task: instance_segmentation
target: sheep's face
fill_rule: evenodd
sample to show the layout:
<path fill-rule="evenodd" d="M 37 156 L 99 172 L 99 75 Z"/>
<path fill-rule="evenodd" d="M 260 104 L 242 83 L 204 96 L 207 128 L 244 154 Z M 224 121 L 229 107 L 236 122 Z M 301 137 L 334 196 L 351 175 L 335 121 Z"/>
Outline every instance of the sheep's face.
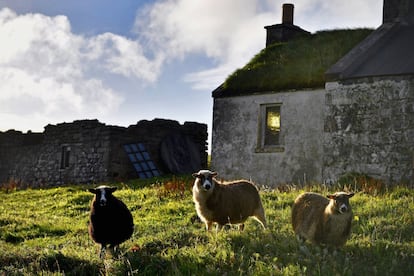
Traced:
<path fill-rule="evenodd" d="M 193 175 L 196 179 L 194 185 L 200 190 L 208 191 L 214 188 L 214 184 L 213 177 L 217 175 L 217 173 L 216 172 L 212 172 L 208 170 L 201 170 L 197 173 L 194 173 Z"/>
<path fill-rule="evenodd" d="M 95 194 L 95 199 L 97 203 L 100 206 L 106 206 L 108 199 L 117 188 L 115 187 L 103 186 L 99 186 L 99 187 L 92 189 L 92 188 L 88 190 L 92 193 Z"/>
<path fill-rule="evenodd" d="M 340 214 L 344 214 L 350 211 L 351 211 L 351 207 L 349 203 L 349 198 L 353 196 L 355 194 L 353 193 L 337 192 L 333 194 L 327 196 L 330 200 L 330 204 L 332 204 L 336 212 Z"/>

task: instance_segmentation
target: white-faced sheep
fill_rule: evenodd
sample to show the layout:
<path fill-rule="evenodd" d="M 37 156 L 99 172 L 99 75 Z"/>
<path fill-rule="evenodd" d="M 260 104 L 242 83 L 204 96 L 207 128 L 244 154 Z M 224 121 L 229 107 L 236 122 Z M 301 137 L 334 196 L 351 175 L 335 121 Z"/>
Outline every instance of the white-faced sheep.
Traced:
<path fill-rule="evenodd" d="M 131 237 L 134 227 L 131 213 L 125 204 L 114 196 L 112 194 L 116 189 L 116 187 L 101 186 L 88 190 L 95 195 L 91 204 L 90 217 L 88 228 L 90 237 L 97 243 L 101 245 L 100 258 L 104 258 L 107 245 L 111 251 L 114 252 L 117 246 Z"/>
<path fill-rule="evenodd" d="M 345 244 L 350 234 L 353 214 L 349 202 L 349 198 L 355 194 L 353 193 L 337 192 L 326 197 L 316 193 L 309 192 L 299 195 L 296 199 L 292 208 L 292 226 L 298 238 L 307 240 L 315 244 L 324 244 L 329 246 L 340 247 Z"/>
<path fill-rule="evenodd" d="M 244 223 L 248 217 L 252 216 L 260 222 L 265 229 L 266 225 L 265 214 L 257 188 L 251 182 L 243 180 L 225 183 L 221 184 L 214 178 L 218 173 L 207 170 L 201 170 L 197 173 L 192 174 L 196 178 L 193 187 L 193 199 L 197 213 L 203 223 L 204 222 L 208 231 L 211 230 L 213 223 L 217 223 L 217 231 L 227 224 L 239 224 L 239 229 L 244 230 Z"/>

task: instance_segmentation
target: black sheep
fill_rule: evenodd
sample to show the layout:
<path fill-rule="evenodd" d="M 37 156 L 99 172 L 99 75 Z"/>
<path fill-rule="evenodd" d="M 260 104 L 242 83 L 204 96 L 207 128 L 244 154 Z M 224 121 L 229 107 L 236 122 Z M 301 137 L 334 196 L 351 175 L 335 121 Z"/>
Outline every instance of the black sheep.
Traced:
<path fill-rule="evenodd" d="M 100 258 L 104 258 L 107 245 L 113 253 L 117 246 L 131 237 L 134 229 L 133 219 L 131 213 L 125 204 L 114 196 L 111 194 L 117 189 L 116 187 L 101 186 L 88 190 L 95 195 L 91 204 L 90 219 L 88 229 L 90 237 L 97 243 L 101 245 Z"/>

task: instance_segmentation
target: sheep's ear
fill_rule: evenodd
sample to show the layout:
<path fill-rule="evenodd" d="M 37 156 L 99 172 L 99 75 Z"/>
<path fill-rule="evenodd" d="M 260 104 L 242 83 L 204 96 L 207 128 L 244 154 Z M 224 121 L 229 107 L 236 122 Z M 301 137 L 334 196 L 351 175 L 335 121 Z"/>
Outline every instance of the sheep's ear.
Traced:
<path fill-rule="evenodd" d="M 92 188 L 90 188 L 87 190 L 91 193 L 96 194 L 96 189 Z"/>
<path fill-rule="evenodd" d="M 200 175 L 198 173 L 194 173 L 191 175 L 195 178 L 196 178 Z"/>
<path fill-rule="evenodd" d="M 108 190 L 111 194 L 112 193 L 116 191 L 117 189 L 117 187 L 109 187 Z"/>
<path fill-rule="evenodd" d="M 348 198 L 350 198 L 354 196 L 354 194 L 355 193 L 351 192 L 347 194 Z"/>
<path fill-rule="evenodd" d="M 211 174 L 213 177 L 218 175 L 218 173 L 216 172 L 211 172 Z"/>

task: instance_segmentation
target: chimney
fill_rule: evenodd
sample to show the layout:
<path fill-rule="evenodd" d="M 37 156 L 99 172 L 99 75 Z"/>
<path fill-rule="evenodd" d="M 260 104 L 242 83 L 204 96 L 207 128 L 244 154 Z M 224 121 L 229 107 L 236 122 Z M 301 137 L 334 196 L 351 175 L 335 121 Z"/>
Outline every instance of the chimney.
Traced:
<path fill-rule="evenodd" d="M 286 24 L 293 25 L 294 10 L 294 6 L 293 4 L 289 4 L 285 3 L 282 7 L 283 8 L 282 19 L 282 24 Z"/>
<path fill-rule="evenodd" d="M 293 24 L 294 10 L 294 5 L 289 3 L 285 3 L 282 7 L 283 12 L 282 13 L 282 23 L 268 26 L 265 26 L 266 32 L 266 47 L 273 44 L 277 42 L 286 42 L 298 36 L 303 35 L 309 35 L 309 32 Z"/>

